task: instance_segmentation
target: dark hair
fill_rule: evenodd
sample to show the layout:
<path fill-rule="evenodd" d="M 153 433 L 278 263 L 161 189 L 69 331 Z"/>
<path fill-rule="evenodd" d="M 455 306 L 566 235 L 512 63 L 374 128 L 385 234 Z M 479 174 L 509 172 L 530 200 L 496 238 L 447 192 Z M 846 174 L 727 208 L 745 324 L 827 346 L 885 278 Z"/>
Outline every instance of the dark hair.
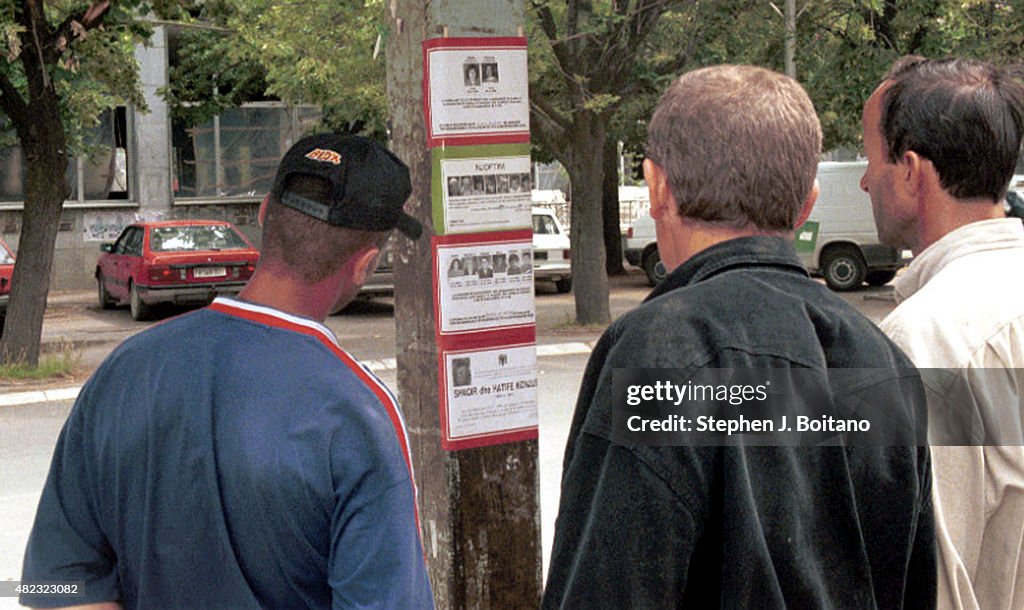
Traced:
<path fill-rule="evenodd" d="M 981 61 L 959 58 L 931 60 L 911 55 L 896 62 L 885 79 L 888 84 L 882 98 L 880 127 L 888 149 L 889 162 L 894 163 L 907 151 L 912 151 L 931 161 L 935 167 L 943 188 L 957 199 L 987 198 L 994 202 L 1000 201 L 1005 195 L 1019 156 L 1024 125 L 1024 87 L 1009 70 Z"/>
<path fill-rule="evenodd" d="M 335 226 L 281 204 L 275 197 L 271 196 L 264 222 L 261 250 L 261 264 L 282 264 L 308 283 L 317 283 L 342 268 L 353 255 L 369 245 L 382 246 L 391 232 L 364 231 Z M 290 176 L 283 190 L 317 201 L 327 201 L 330 196 L 331 185 L 323 178 L 303 175 Z"/>
<path fill-rule="evenodd" d="M 822 138 L 819 121 L 809 97 L 795 80 L 761 67 L 721 65 L 688 72 L 677 79 L 662 96 L 649 124 L 646 155 L 665 171 L 681 216 L 706 222 L 726 223 L 737 226 L 752 224 L 765 231 L 792 231 L 815 179 Z"/>

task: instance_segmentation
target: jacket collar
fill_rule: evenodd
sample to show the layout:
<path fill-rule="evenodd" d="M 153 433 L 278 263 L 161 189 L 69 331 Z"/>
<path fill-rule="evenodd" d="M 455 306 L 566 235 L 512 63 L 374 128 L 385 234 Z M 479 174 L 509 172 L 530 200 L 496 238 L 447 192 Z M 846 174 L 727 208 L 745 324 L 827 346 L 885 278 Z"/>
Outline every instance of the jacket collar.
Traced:
<path fill-rule="evenodd" d="M 910 264 L 894 285 L 894 293 L 897 303 L 904 301 L 918 291 L 946 266 L 961 257 L 979 252 L 1024 247 L 1024 230 L 1020 219 L 1013 218 L 980 221 L 968 224 L 951 231 L 930 245 L 912 260 Z"/>
<path fill-rule="evenodd" d="M 679 266 L 652 290 L 645 302 L 676 289 L 700 282 L 718 274 L 737 267 L 771 267 L 809 277 L 806 269 L 796 254 L 792 241 L 780 237 L 766 236 L 752 236 L 734 239 L 719 243 L 699 252 Z"/>

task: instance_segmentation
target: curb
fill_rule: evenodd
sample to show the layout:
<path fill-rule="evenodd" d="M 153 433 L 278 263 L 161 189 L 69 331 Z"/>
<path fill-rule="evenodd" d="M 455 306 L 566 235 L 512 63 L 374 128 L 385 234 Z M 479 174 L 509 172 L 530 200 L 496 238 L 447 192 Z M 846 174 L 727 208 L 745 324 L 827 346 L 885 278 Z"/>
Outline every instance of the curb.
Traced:
<path fill-rule="evenodd" d="M 81 389 L 81 385 L 76 387 L 62 388 L 46 390 L 21 392 L 3 395 L 0 395 L 0 407 L 9 406 L 17 406 L 36 403 L 63 400 L 72 400 L 76 398 Z"/>
<path fill-rule="evenodd" d="M 29 391 L 6 394 L 0 394 L 0 407 L 12 407 L 54 401 L 76 399 L 82 387 L 80 386 L 43 390 Z M 554 357 L 590 353 L 592 345 L 582 342 L 571 342 L 567 343 L 536 345 L 537 357 Z M 398 365 L 395 358 L 368 360 L 360 361 L 372 371 L 376 373 L 395 369 Z"/>

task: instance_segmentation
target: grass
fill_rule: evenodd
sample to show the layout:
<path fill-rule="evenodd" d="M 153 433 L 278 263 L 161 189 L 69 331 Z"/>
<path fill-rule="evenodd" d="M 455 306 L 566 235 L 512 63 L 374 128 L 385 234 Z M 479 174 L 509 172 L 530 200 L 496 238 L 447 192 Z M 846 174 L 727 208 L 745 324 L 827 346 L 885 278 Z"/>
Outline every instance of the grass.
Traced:
<path fill-rule="evenodd" d="M 59 378 L 64 378 L 72 376 L 82 356 L 70 343 L 62 342 L 52 352 L 41 354 L 38 366 L 34 367 L 22 362 L 12 364 L 0 365 L 0 381 L 18 381 L 31 380 L 35 381 Z"/>
<path fill-rule="evenodd" d="M 553 332 L 602 332 L 607 328 L 608 324 L 589 324 L 591 325 L 578 324 L 571 313 L 564 313 L 562 321 L 554 325 Z"/>

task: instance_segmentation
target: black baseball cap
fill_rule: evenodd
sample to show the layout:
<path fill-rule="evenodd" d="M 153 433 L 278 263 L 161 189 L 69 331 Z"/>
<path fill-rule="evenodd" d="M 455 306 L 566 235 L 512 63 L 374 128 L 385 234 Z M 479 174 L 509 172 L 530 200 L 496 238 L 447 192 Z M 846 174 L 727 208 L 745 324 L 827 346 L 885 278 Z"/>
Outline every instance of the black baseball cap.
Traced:
<path fill-rule="evenodd" d="M 422 224 L 404 212 L 403 206 L 412 191 L 408 167 L 390 151 L 366 138 L 349 134 L 323 133 L 302 138 L 291 147 L 280 162 L 272 192 L 273 199 L 284 205 L 336 226 L 369 231 L 389 231 L 396 228 L 411 239 L 418 239 L 422 233 Z M 288 178 L 296 175 L 319 177 L 327 181 L 331 189 L 328 201 L 316 201 L 285 190 Z"/>

